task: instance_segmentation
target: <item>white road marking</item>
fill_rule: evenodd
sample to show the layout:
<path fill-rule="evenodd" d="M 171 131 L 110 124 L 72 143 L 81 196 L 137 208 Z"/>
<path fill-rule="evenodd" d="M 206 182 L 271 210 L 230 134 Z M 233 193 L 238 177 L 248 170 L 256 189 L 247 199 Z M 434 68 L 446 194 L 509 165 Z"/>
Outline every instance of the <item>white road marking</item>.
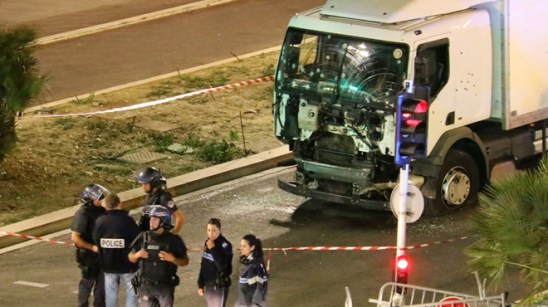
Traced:
<path fill-rule="evenodd" d="M 39 288 L 44 288 L 49 286 L 49 284 L 38 283 L 25 281 L 17 281 L 13 283 L 16 284 L 25 286 L 29 286 Z"/>

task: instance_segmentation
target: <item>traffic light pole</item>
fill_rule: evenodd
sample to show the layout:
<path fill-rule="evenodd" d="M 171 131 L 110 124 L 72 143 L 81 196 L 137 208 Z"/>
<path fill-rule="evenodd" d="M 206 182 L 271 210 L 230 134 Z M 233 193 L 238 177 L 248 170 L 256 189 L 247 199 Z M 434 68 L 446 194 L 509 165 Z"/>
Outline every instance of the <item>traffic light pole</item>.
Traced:
<path fill-rule="evenodd" d="M 398 214 L 397 240 L 397 247 L 396 258 L 404 254 L 405 253 L 406 239 L 406 222 L 407 208 L 406 208 L 408 189 L 409 164 L 404 164 L 400 169 L 400 180 L 399 187 L 400 185 L 401 198 L 399 203 Z"/>

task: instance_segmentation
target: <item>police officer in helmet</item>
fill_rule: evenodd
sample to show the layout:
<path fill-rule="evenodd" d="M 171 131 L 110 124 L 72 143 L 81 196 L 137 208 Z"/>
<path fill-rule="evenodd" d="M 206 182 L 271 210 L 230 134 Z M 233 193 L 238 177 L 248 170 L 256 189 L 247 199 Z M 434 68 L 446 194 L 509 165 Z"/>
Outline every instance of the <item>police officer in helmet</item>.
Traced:
<path fill-rule="evenodd" d="M 159 205 L 169 210 L 170 216 L 174 216 L 176 218 L 172 232 L 175 233 L 179 233 L 185 221 L 185 215 L 177 207 L 174 202 L 171 194 L 165 190 L 166 180 L 158 169 L 151 167 L 147 167 L 138 173 L 138 181 L 142 186 L 144 190 L 147 194 L 145 206 L 144 207 L 138 224 L 141 230 L 145 231 L 149 229 L 149 212 L 151 207 L 155 205 Z"/>
<path fill-rule="evenodd" d="M 104 276 L 99 267 L 98 256 L 98 247 L 92 243 L 93 241 L 92 235 L 94 226 L 97 219 L 105 213 L 105 209 L 101 205 L 101 201 L 108 192 L 108 190 L 99 184 L 90 184 L 85 187 L 79 200 L 81 206 L 75 214 L 71 226 L 71 240 L 75 243 L 76 249 L 76 260 L 81 271 L 82 276 L 79 283 L 78 294 L 78 306 L 89 306 L 88 300 L 93 290 L 94 307 L 105 306 Z"/>
<path fill-rule="evenodd" d="M 141 307 L 146 306 L 173 306 L 174 296 L 174 289 L 179 283 L 179 278 L 176 273 L 178 266 L 183 266 L 188 265 L 189 260 L 187 254 L 187 249 L 183 241 L 180 236 L 169 231 L 173 228 L 171 221 L 170 211 L 165 207 L 158 205 L 153 205 L 149 210 L 150 221 L 149 222 L 150 230 L 140 233 L 130 247 L 131 252 L 129 253 L 128 258 L 132 263 L 138 263 L 138 280 L 135 281 L 134 286 L 138 286 L 139 298 L 139 304 Z"/>

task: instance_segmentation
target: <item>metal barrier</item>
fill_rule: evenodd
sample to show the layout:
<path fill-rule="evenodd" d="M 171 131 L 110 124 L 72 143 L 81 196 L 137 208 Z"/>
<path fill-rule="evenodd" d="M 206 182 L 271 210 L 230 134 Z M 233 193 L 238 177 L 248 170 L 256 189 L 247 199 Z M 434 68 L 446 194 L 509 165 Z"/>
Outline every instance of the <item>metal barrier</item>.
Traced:
<path fill-rule="evenodd" d="M 424 307 L 503 307 L 507 306 L 505 302 L 505 294 L 487 297 L 482 294 L 482 287 L 480 287 L 480 296 L 476 296 L 460 293 L 418 286 L 406 284 L 402 284 L 393 282 L 390 282 L 383 285 L 379 291 L 379 295 L 377 299 L 370 299 L 369 302 L 377 305 L 377 307 L 392 307 L 401 306 Z"/>

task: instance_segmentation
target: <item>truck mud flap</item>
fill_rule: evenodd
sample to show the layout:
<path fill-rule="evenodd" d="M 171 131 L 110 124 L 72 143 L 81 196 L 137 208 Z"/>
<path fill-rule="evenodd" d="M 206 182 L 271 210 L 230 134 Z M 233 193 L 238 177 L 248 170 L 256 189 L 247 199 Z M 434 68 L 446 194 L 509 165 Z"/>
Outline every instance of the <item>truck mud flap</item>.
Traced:
<path fill-rule="evenodd" d="M 304 190 L 299 188 L 295 183 L 278 180 L 278 187 L 283 190 L 292 194 L 314 199 L 322 201 L 342 204 L 355 205 L 367 209 L 371 210 L 384 211 L 391 211 L 390 204 L 388 201 L 381 201 L 369 200 L 361 199 L 357 201 L 353 200 L 352 197 L 345 196 L 333 194 L 315 190 Z"/>

